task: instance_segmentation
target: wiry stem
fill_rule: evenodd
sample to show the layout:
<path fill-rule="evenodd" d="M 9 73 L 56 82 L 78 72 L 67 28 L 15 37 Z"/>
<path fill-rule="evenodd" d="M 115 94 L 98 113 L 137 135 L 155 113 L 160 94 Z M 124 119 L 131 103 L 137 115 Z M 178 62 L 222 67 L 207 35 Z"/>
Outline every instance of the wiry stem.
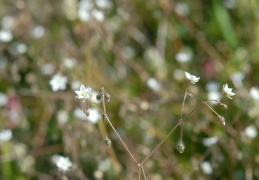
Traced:
<path fill-rule="evenodd" d="M 143 165 L 150 157 L 165 141 L 175 130 L 182 122 L 185 119 L 189 116 L 194 112 L 205 104 L 205 102 L 200 103 L 195 109 L 194 109 L 189 113 L 178 121 L 177 123 L 172 129 L 160 143 L 152 150 L 142 162 L 141 165 Z"/>
<path fill-rule="evenodd" d="M 102 95 L 103 111 L 103 116 L 105 117 L 112 128 L 113 130 L 116 134 L 123 145 L 132 158 L 135 162 L 137 165 L 138 163 L 137 161 L 131 152 L 128 148 L 127 146 L 122 139 L 118 133 L 109 119 L 109 118 L 106 113 L 106 109 L 105 105 L 104 92 L 105 94 L 104 89 L 105 88 L 100 89 L 102 90 Z"/>
<path fill-rule="evenodd" d="M 146 177 L 143 165 L 141 163 L 142 173 L 143 171 L 144 180 L 146 180 Z"/>
<path fill-rule="evenodd" d="M 187 93 L 188 87 L 190 82 L 188 80 L 188 84 L 187 84 L 184 97 L 181 110 L 181 114 L 180 118 L 182 119 L 183 115 L 184 108 L 187 95 Z M 180 143 L 183 144 L 183 140 L 182 142 L 183 136 L 183 132 L 184 120 L 182 120 L 181 127 L 180 138 Z"/>

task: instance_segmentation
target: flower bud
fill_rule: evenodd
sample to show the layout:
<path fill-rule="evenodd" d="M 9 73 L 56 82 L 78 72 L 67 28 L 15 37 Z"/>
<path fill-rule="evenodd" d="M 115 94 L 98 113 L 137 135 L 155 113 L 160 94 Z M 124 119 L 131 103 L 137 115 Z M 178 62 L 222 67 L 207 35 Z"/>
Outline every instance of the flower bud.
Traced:
<path fill-rule="evenodd" d="M 102 97 L 101 97 L 99 93 L 96 97 L 97 100 L 100 101 Z"/>
<path fill-rule="evenodd" d="M 177 148 L 178 152 L 183 153 L 185 149 L 185 147 L 182 142 L 179 142 L 177 146 Z"/>
<path fill-rule="evenodd" d="M 193 98 L 193 94 L 189 92 L 187 92 L 187 96 L 190 98 Z"/>
<path fill-rule="evenodd" d="M 224 108 L 225 109 L 229 108 L 227 106 L 227 105 L 220 102 L 218 102 L 218 105 Z"/>
<path fill-rule="evenodd" d="M 110 100 L 110 96 L 106 91 L 105 95 L 105 99 L 108 103 Z"/>
<path fill-rule="evenodd" d="M 84 113 L 85 113 L 87 117 L 91 114 L 90 113 L 87 107 L 84 111 Z"/>
<path fill-rule="evenodd" d="M 225 125 L 225 118 L 224 117 L 219 115 L 218 118 L 218 119 L 220 122 L 221 123 L 224 125 Z"/>
<path fill-rule="evenodd" d="M 107 137 L 106 137 L 104 141 L 105 145 L 108 147 L 110 147 L 112 143 L 110 139 Z"/>

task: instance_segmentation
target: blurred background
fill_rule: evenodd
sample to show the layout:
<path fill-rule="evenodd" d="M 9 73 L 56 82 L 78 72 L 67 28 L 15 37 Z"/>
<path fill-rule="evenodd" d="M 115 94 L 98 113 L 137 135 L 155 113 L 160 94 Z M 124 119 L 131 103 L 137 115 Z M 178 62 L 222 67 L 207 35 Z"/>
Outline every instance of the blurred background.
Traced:
<path fill-rule="evenodd" d="M 195 97 L 186 100 L 184 114 L 188 113 L 204 100 L 217 98 L 227 105 L 228 110 L 211 103 L 214 110 L 225 117 L 226 125 L 222 127 L 214 113 L 204 106 L 190 116 L 185 122 L 183 136 L 185 151 L 181 154 L 177 150 L 180 134 L 179 127 L 152 156 L 144 164 L 147 179 L 259 179 L 259 140 L 257 132 L 259 124 L 259 2 L 255 0 L 216 0 L 212 1 L 200 0 L 193 1 L 189 0 L 180 1 L 168 0 L 52 0 L 37 1 L 31 0 L 1 0 L 0 5 L 0 179 L 45 179 L 137 179 L 138 169 L 135 163 L 126 151 L 107 122 L 102 120 L 100 111 L 92 106 L 89 118 L 84 113 L 85 104 L 75 98 L 74 90 L 79 90 L 81 84 L 92 88 L 92 102 L 100 88 L 104 87 L 111 97 L 111 101 L 106 103 L 107 113 L 114 126 L 138 161 L 143 160 L 147 155 L 175 125 L 180 117 L 183 98 L 187 81 L 184 76 L 184 71 L 200 77 L 200 81 L 188 89 Z M 58 167 L 56 158 L 60 156 L 68 157 L 72 165 L 66 172 Z M 226 82 L 236 95 L 231 99 L 224 98 L 221 93 L 222 87 Z M 113 145 L 109 148 L 104 144 L 105 136 L 104 124 Z"/>

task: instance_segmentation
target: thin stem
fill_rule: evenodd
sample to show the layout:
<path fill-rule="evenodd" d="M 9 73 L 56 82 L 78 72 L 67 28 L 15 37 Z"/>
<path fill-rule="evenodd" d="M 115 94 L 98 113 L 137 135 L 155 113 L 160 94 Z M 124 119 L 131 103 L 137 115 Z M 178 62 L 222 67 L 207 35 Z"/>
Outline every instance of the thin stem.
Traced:
<path fill-rule="evenodd" d="M 139 163 L 138 165 L 138 180 L 139 180 L 141 179 L 140 174 L 141 170 L 139 169 L 141 168 Z"/>
<path fill-rule="evenodd" d="M 195 109 L 194 109 L 189 113 L 178 121 L 177 123 L 172 129 L 160 143 L 152 150 L 142 162 L 141 164 L 142 166 L 156 150 L 162 145 L 165 141 L 175 130 L 182 122 L 185 119 L 189 116 L 194 112 L 205 104 L 205 102 L 200 103 Z"/>
<path fill-rule="evenodd" d="M 143 171 L 144 180 L 146 180 L 146 177 L 143 165 L 141 163 L 142 173 Z"/>
<path fill-rule="evenodd" d="M 206 106 L 211 110 L 218 116 L 220 116 L 210 105 L 206 102 L 205 101 Z"/>
<path fill-rule="evenodd" d="M 181 110 L 181 115 L 180 117 L 182 120 L 184 108 L 187 95 L 187 91 L 189 86 L 190 81 L 188 81 L 188 84 L 187 84 L 184 97 Z M 184 121 L 184 119 L 181 124 L 180 140 L 181 145 L 182 143 L 183 135 L 183 131 Z"/>
<path fill-rule="evenodd" d="M 107 115 L 108 114 L 104 114 L 105 117 L 112 128 L 113 130 L 116 134 L 123 145 L 132 158 L 135 162 L 137 164 L 138 164 L 137 160 L 135 158 L 132 154 L 131 152 L 126 145 L 116 130 L 110 121 Z"/>

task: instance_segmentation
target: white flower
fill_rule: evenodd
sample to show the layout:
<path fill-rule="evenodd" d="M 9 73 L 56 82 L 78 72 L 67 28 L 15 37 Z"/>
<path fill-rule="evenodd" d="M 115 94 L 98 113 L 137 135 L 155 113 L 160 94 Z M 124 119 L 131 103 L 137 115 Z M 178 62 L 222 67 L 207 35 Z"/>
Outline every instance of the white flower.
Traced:
<path fill-rule="evenodd" d="M 73 113 L 76 118 L 84 120 L 87 120 L 87 117 L 83 110 L 79 108 L 76 108 Z"/>
<path fill-rule="evenodd" d="M 251 87 L 250 92 L 250 96 L 255 100 L 259 100 L 259 89 L 256 87 Z"/>
<path fill-rule="evenodd" d="M 92 12 L 92 16 L 98 21 L 100 22 L 104 20 L 104 16 L 105 17 L 103 12 L 99 10 L 94 9 Z"/>
<path fill-rule="evenodd" d="M 36 25 L 38 26 L 34 27 L 31 33 L 34 38 L 38 39 L 44 36 L 45 32 L 45 27 L 41 25 Z"/>
<path fill-rule="evenodd" d="M 161 85 L 160 84 L 157 80 L 158 79 L 153 78 L 149 78 L 147 81 L 147 84 L 149 88 L 155 91 L 157 91 L 161 89 Z"/>
<path fill-rule="evenodd" d="M 41 69 L 42 74 L 46 75 L 50 75 L 53 74 L 53 73 L 55 69 L 53 65 L 48 63 L 43 65 L 42 65 L 40 69 Z"/>
<path fill-rule="evenodd" d="M 56 166 L 60 169 L 58 170 L 65 171 L 69 171 L 70 167 L 71 169 L 72 164 L 68 157 L 59 156 L 56 161 Z"/>
<path fill-rule="evenodd" d="M 64 58 L 63 62 L 65 67 L 69 69 L 70 69 L 74 68 L 76 64 L 76 60 L 73 58 Z"/>
<path fill-rule="evenodd" d="M 204 138 L 203 140 L 203 144 L 208 147 L 209 147 L 217 143 L 218 142 L 218 138 L 216 137 L 210 137 L 208 138 Z"/>
<path fill-rule="evenodd" d="M 204 162 L 202 162 L 200 166 L 201 166 L 202 171 L 206 174 L 212 174 L 213 172 L 213 170 L 210 162 L 206 161 Z"/>
<path fill-rule="evenodd" d="M 12 32 L 8 30 L 0 30 L 0 41 L 5 42 L 10 42 L 13 38 Z"/>
<path fill-rule="evenodd" d="M 191 57 L 191 54 L 187 52 L 180 52 L 175 55 L 175 59 L 179 62 L 184 62 L 182 63 L 190 61 Z"/>
<path fill-rule="evenodd" d="M 228 84 L 225 85 L 223 85 L 223 92 L 229 99 L 233 99 L 230 97 L 235 95 L 236 94 L 232 92 L 232 88 L 228 88 Z"/>
<path fill-rule="evenodd" d="M 49 82 L 49 83 L 51 86 L 53 91 L 55 91 L 60 90 L 58 89 L 65 90 L 66 88 L 67 78 L 59 74 L 55 74 Z"/>
<path fill-rule="evenodd" d="M 187 72 L 185 72 L 185 77 L 193 84 L 194 84 L 199 81 L 200 78 L 190 74 Z"/>
<path fill-rule="evenodd" d="M 4 130 L 0 132 L 0 142 L 3 141 L 9 141 L 12 137 L 12 131 L 8 129 L 6 130 Z"/>
<path fill-rule="evenodd" d="M 87 118 L 90 122 L 94 123 L 94 124 L 98 122 L 98 121 L 101 117 L 101 115 L 98 109 L 96 108 L 92 108 L 94 109 L 89 109 L 89 116 Z"/>
<path fill-rule="evenodd" d="M 60 125 L 61 125 L 65 124 L 68 120 L 69 119 L 69 115 L 67 111 L 65 110 L 59 110 L 57 114 L 57 120 Z"/>
<path fill-rule="evenodd" d="M 93 88 L 84 88 L 86 87 L 82 84 L 80 87 L 80 90 L 78 91 L 73 91 L 78 95 L 77 98 L 80 99 L 86 99 L 90 98 L 90 93 L 92 89 Z"/>
<path fill-rule="evenodd" d="M 247 126 L 244 131 L 245 135 L 250 138 L 255 138 L 257 135 L 257 130 L 255 126 L 253 125 L 249 125 L 251 126 Z"/>

